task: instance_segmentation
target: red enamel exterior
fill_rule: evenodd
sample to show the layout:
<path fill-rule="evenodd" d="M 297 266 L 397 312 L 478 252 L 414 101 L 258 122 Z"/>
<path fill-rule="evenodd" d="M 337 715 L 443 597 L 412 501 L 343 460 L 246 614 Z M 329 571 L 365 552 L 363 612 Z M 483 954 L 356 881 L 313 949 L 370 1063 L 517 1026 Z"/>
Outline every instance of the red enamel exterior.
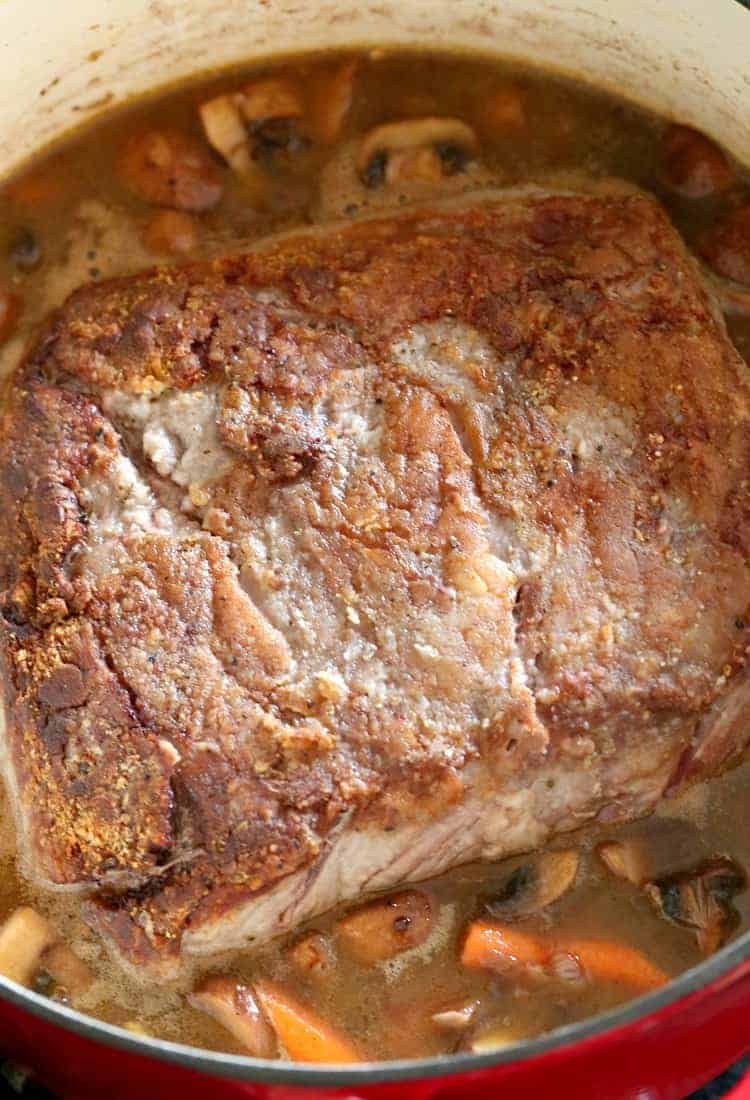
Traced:
<path fill-rule="evenodd" d="M 102 1031 L 98 1026 L 72 1020 L 48 1008 L 46 1020 L 20 1006 L 31 997 L 16 988 L 10 995 L 16 1004 L 0 999 L 0 1027 L 3 1049 L 20 1063 L 34 1068 L 42 1081 L 65 1100 L 131 1100 L 135 1097 L 157 1097 L 161 1100 L 384 1100 L 496 1100 L 536 1100 L 553 1094 L 556 1100 L 590 1097 L 605 1100 L 680 1100 L 750 1049 L 750 958 L 735 959 L 750 952 L 735 945 L 731 967 L 700 988 L 700 968 L 689 983 L 699 988 L 657 1010 L 594 1032 L 585 1024 L 569 1029 L 566 1038 L 533 1055 L 487 1064 L 487 1057 L 473 1059 L 481 1065 L 441 1076 L 425 1063 L 425 1072 L 413 1064 L 408 1079 L 393 1080 L 400 1071 L 359 1071 L 359 1075 L 329 1072 L 318 1082 L 315 1071 L 301 1070 L 305 1087 L 298 1087 L 300 1071 L 267 1070 L 276 1080 L 257 1080 L 265 1072 L 248 1061 L 217 1057 L 211 1075 L 194 1069 L 201 1056 L 182 1049 L 156 1045 L 157 1058 L 146 1053 L 147 1044 L 131 1036 L 96 1041 L 88 1032 Z M 744 1082 L 736 1091 L 734 1100 L 750 1100 L 750 1084 Z"/>

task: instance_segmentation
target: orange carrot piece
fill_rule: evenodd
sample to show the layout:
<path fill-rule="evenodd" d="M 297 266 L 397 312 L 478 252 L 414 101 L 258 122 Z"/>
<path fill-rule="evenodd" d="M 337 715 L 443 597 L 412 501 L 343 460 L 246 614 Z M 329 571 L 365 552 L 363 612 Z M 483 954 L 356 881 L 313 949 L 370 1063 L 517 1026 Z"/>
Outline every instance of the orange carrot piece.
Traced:
<path fill-rule="evenodd" d="M 461 964 L 467 968 L 503 971 L 516 966 L 547 967 L 554 954 L 566 953 L 576 960 L 585 974 L 592 980 L 620 982 L 642 992 L 660 987 L 669 980 L 668 975 L 649 961 L 640 951 L 630 946 L 612 941 L 589 939 L 572 940 L 562 943 L 546 942 L 537 936 L 514 927 L 476 919 L 469 927 L 461 952 Z"/>
<path fill-rule="evenodd" d="M 544 966 L 550 959 L 553 948 L 534 935 L 509 926 L 480 920 L 475 920 L 469 927 L 461 952 L 461 964 L 470 969 L 483 969 L 504 970 L 512 966 L 525 965 Z"/>
<path fill-rule="evenodd" d="M 560 949 L 576 958 L 584 971 L 590 979 L 616 982 L 628 985 L 643 992 L 658 988 L 670 980 L 668 975 L 648 960 L 639 950 L 624 944 L 606 940 L 582 939 L 567 942 L 559 945 Z"/>
<path fill-rule="evenodd" d="M 275 984 L 262 980 L 255 983 L 255 992 L 283 1047 L 291 1060 L 320 1063 L 349 1063 L 361 1060 L 354 1047 L 331 1026 L 306 1005 L 295 1000 L 282 988 Z"/>

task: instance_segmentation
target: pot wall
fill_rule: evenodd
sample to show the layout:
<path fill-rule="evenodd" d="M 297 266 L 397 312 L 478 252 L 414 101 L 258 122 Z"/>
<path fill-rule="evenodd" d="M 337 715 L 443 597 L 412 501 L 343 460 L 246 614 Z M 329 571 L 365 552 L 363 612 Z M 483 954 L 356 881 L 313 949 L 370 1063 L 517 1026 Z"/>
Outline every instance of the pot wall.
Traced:
<path fill-rule="evenodd" d="M 297 49 L 367 45 L 418 45 L 495 52 L 568 70 L 706 130 L 750 164 L 750 17 L 732 0 L 588 0 L 584 7 L 575 0 L 386 0 L 369 5 L 334 0 L 40 0 L 4 0 L 0 5 L 0 66 L 5 94 L 0 97 L 0 171 L 11 171 L 39 147 L 98 114 L 156 86 L 256 56 Z M 668 1100 L 685 1094 L 750 1045 L 746 1023 L 750 981 L 743 968 L 718 985 L 657 1016 L 526 1062 L 480 1070 L 468 1077 L 336 1090 L 316 1086 L 305 1096 L 429 1100 L 458 1100 L 469 1095 L 490 1098 L 501 1087 L 504 1100 L 554 1093 L 559 1100 L 580 1095 Z M 302 1094 L 288 1086 L 218 1080 L 134 1053 L 105 1047 L 60 1029 L 0 999 L 2 1042 L 22 1059 L 41 1068 L 47 1081 L 71 1100 L 108 1096 L 113 1100 L 139 1095 L 199 1100 L 222 1097 L 255 1100 L 292 1100 Z"/>
<path fill-rule="evenodd" d="M 338 1087 L 325 1082 L 301 1088 L 278 1082 L 233 1079 L 199 1073 L 182 1065 L 151 1059 L 129 1049 L 110 1049 L 78 1034 L 71 1034 L 0 999 L 0 1030 L 4 1042 L 22 1063 L 34 1065 L 44 1082 L 64 1100 L 131 1100 L 135 1097 L 164 1100 L 466 1100 L 581 1100 L 582 1096 L 605 1100 L 682 1100 L 741 1055 L 750 1045 L 747 1023 L 750 1000 L 750 960 L 721 979 L 657 1013 L 577 1043 L 561 1046 L 526 1061 L 505 1063 L 460 1074 L 394 1082 L 351 1081 Z M 138 1045 L 130 1036 L 124 1041 L 132 1049 Z"/>
<path fill-rule="evenodd" d="M 210 69 L 238 63 L 250 56 L 291 50 L 364 44 L 425 45 L 496 52 L 586 74 L 595 83 L 625 92 L 664 113 L 677 115 L 708 131 L 750 162 L 750 111 L 739 108 L 750 99 L 750 75 L 747 13 L 733 0 L 590 0 L 584 5 L 575 0 L 382 0 L 365 4 L 341 0 L 94 0 L 5 0 L 0 6 L 0 69 L 6 94 L 0 96 L 0 166 L 11 169 L 39 146 L 103 110 L 158 85 Z"/>

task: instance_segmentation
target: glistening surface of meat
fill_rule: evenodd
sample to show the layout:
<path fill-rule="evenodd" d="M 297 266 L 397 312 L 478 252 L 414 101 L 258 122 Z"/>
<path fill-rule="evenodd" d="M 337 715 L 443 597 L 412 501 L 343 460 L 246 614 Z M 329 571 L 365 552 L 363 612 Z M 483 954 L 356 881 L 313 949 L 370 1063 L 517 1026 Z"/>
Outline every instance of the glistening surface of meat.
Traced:
<path fill-rule="evenodd" d="M 345 898 L 437 872 L 467 859 L 501 857 L 592 819 L 622 820 L 648 811 L 673 782 L 714 769 L 740 750 L 750 595 L 748 504 L 750 393 L 746 368 L 730 343 L 693 262 L 656 202 L 614 182 L 580 190 L 500 192 L 271 241 L 239 257 L 82 288 L 57 313 L 14 379 L 0 439 L 2 650 L 6 703 L 5 763 L 17 810 L 25 872 L 36 880 L 88 892 L 88 913 L 126 959 L 167 974 L 180 958 L 262 940 Z"/>

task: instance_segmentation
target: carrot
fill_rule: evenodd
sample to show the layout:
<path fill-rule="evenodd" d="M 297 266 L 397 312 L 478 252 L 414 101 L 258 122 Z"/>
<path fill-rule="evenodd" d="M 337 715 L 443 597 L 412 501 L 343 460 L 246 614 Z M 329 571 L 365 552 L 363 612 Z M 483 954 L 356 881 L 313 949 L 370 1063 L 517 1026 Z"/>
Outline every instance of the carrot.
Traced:
<path fill-rule="evenodd" d="M 496 923 L 477 920 L 470 924 L 461 953 L 461 962 L 466 968 L 504 970 L 511 966 L 526 965 L 544 966 L 549 960 L 552 954 L 552 948 L 539 938 L 527 932 Z"/>
<path fill-rule="evenodd" d="M 262 980 L 255 983 L 255 992 L 282 1045 L 291 1059 L 298 1061 L 322 1063 L 348 1063 L 361 1060 L 352 1045 L 331 1026 L 306 1005 L 295 1000 L 283 989 L 275 984 Z"/>
<path fill-rule="evenodd" d="M 607 940 L 584 939 L 565 942 L 559 948 L 577 959 L 586 974 L 590 979 L 622 983 L 643 992 L 657 988 L 669 981 L 668 975 L 649 961 L 640 951 L 627 945 Z"/>
<path fill-rule="evenodd" d="M 589 939 L 572 940 L 562 943 L 548 942 L 528 932 L 497 923 L 477 920 L 470 924 L 461 953 L 461 964 L 468 968 L 502 971 L 515 966 L 547 967 L 555 954 L 565 953 L 575 959 L 586 976 L 592 980 L 620 982 L 641 992 L 657 988 L 669 980 L 668 975 L 649 961 L 640 951 L 627 945 L 612 941 Z"/>

